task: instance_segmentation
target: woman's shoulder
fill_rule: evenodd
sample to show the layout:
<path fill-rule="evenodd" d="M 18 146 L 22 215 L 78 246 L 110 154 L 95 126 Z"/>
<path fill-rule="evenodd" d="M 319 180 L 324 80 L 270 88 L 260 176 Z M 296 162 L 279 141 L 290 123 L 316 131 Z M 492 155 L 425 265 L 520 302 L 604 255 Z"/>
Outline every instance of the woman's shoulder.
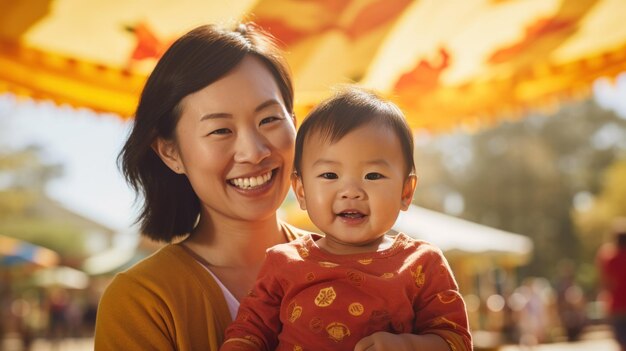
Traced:
<path fill-rule="evenodd" d="M 122 273 L 133 277 L 149 276 L 153 275 L 158 276 L 166 275 L 171 272 L 179 271 L 182 266 L 190 264 L 191 259 L 187 260 L 187 256 L 179 246 L 175 244 L 169 244 L 164 246 L 135 264 Z"/>
<path fill-rule="evenodd" d="M 221 290 L 208 271 L 190 256 L 180 245 L 170 243 L 128 269 L 117 274 L 108 285 L 100 300 L 97 316 L 98 320 L 97 343 L 105 344 L 110 343 L 121 345 L 123 338 L 128 338 L 124 342 L 138 345 L 154 343 L 150 349 L 170 349 L 173 344 L 176 331 L 187 331 L 190 327 L 211 330 L 215 323 L 219 324 L 219 330 L 226 327 L 231 318 Z M 182 339 L 189 337 L 198 337 L 198 335 L 185 334 Z M 194 308 L 189 309 L 188 302 L 193 300 Z M 101 347 L 109 350 L 113 347 Z"/>
<path fill-rule="evenodd" d="M 154 293 L 159 294 L 160 289 L 168 289 L 173 286 L 188 286 L 194 281 L 211 279 L 209 274 L 190 256 L 179 245 L 173 244 L 168 244 L 124 271 L 117 274 L 113 279 L 109 285 L 110 289 L 116 287 L 123 290 L 130 288 L 134 288 L 139 290 L 146 289 Z"/>

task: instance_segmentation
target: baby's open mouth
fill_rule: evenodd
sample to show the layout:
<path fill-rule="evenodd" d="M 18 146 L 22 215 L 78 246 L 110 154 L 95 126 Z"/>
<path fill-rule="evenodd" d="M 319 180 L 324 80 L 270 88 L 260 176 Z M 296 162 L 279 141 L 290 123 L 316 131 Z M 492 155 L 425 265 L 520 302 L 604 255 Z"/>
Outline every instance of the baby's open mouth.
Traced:
<path fill-rule="evenodd" d="M 366 215 L 362 213 L 357 211 L 350 210 L 348 211 L 343 211 L 338 214 L 338 216 L 345 218 L 352 218 L 350 219 L 362 218 L 366 216 Z"/>
<path fill-rule="evenodd" d="M 253 177 L 239 178 L 229 179 L 228 183 L 238 188 L 247 190 L 257 188 L 262 186 L 268 183 L 272 178 L 274 174 L 274 171 L 270 171 L 266 173 L 258 176 Z"/>

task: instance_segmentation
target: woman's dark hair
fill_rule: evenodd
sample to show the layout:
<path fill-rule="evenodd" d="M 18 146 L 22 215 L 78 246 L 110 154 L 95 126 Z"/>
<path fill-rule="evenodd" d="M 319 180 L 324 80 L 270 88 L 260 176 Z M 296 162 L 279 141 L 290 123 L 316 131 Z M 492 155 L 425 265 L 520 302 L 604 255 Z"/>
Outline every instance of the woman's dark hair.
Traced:
<path fill-rule="evenodd" d="M 165 165 L 151 146 L 157 137 L 171 140 L 182 111 L 181 100 L 188 95 L 202 89 L 227 74 L 247 56 L 254 56 L 264 63 L 276 81 L 288 112 L 293 112 L 293 87 L 289 69 L 273 38 L 254 24 L 239 24 L 236 29 L 230 30 L 211 25 L 197 27 L 175 41 L 158 62 L 144 86 L 136 112 L 132 130 L 118 158 L 122 172 L 130 186 L 139 194 L 143 195 L 143 207 L 137 219 L 142 234 L 158 241 L 170 242 L 175 238 L 191 232 L 195 225 L 200 212 L 200 202 L 185 175 L 176 174 Z"/>
<path fill-rule="evenodd" d="M 366 124 L 373 123 L 388 127 L 396 134 L 400 142 L 408 175 L 415 171 L 414 160 L 414 145 L 412 133 L 401 110 L 394 103 L 382 99 L 374 93 L 354 86 L 347 86 L 332 97 L 322 102 L 309 113 L 297 131 L 294 166 L 296 173 L 301 176 L 301 166 L 303 150 L 307 137 L 315 133 L 319 133 L 320 137 L 328 142 L 333 143 L 339 140 L 350 132 Z"/>

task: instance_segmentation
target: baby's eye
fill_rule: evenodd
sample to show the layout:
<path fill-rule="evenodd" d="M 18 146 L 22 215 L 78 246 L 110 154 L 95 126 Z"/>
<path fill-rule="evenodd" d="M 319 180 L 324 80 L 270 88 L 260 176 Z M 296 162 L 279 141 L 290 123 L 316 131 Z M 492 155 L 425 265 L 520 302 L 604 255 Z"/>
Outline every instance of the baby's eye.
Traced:
<path fill-rule="evenodd" d="M 381 174 L 376 172 L 374 172 L 366 174 L 365 179 L 370 180 L 376 180 L 380 179 L 385 178 L 384 175 Z"/>
<path fill-rule="evenodd" d="M 263 118 L 260 123 L 260 125 L 266 124 L 282 119 L 280 118 L 275 116 L 271 116 L 269 117 Z"/>
<path fill-rule="evenodd" d="M 336 173 L 330 172 L 326 172 L 321 174 L 318 176 L 324 179 L 338 179 L 338 177 Z"/>
<path fill-rule="evenodd" d="M 232 133 L 230 129 L 226 128 L 219 128 L 221 129 L 217 129 L 209 133 L 208 135 L 223 135 Z"/>

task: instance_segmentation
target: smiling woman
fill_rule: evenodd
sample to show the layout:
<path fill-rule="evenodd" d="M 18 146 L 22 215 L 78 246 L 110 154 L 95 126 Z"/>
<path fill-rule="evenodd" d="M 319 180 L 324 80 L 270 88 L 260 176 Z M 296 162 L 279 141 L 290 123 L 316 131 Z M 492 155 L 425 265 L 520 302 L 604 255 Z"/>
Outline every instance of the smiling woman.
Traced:
<path fill-rule="evenodd" d="M 181 112 L 173 139 L 157 138 L 155 149 L 167 166 L 175 173 L 186 176 L 207 213 L 213 222 L 231 218 L 254 219 L 270 208 L 278 208 L 286 195 L 284 186 L 290 182 L 291 166 L 295 133 L 295 126 L 291 115 L 286 109 L 277 83 L 259 59 L 251 56 L 245 58 L 233 69 L 217 81 L 185 97 L 181 102 Z M 207 225 L 201 220 L 198 227 Z M 263 183 L 263 176 L 267 176 L 267 181 Z"/>
<path fill-rule="evenodd" d="M 198 27 L 175 41 L 158 63 L 146 83 L 137 110 L 133 129 L 120 155 L 122 169 L 130 185 L 143 196 L 143 209 L 138 219 L 143 234 L 153 239 L 170 243 L 153 255 L 116 277 L 104 293 L 99 307 L 95 339 L 96 350 L 124 349 L 129 350 L 217 350 L 223 339 L 223 332 L 236 313 L 240 299 L 250 290 L 269 246 L 291 240 L 301 235 L 300 231 L 278 220 L 276 214 L 288 191 L 294 158 L 295 122 L 293 115 L 293 89 L 288 69 L 271 39 L 254 26 L 247 24 L 230 30 L 209 26 Z"/>

